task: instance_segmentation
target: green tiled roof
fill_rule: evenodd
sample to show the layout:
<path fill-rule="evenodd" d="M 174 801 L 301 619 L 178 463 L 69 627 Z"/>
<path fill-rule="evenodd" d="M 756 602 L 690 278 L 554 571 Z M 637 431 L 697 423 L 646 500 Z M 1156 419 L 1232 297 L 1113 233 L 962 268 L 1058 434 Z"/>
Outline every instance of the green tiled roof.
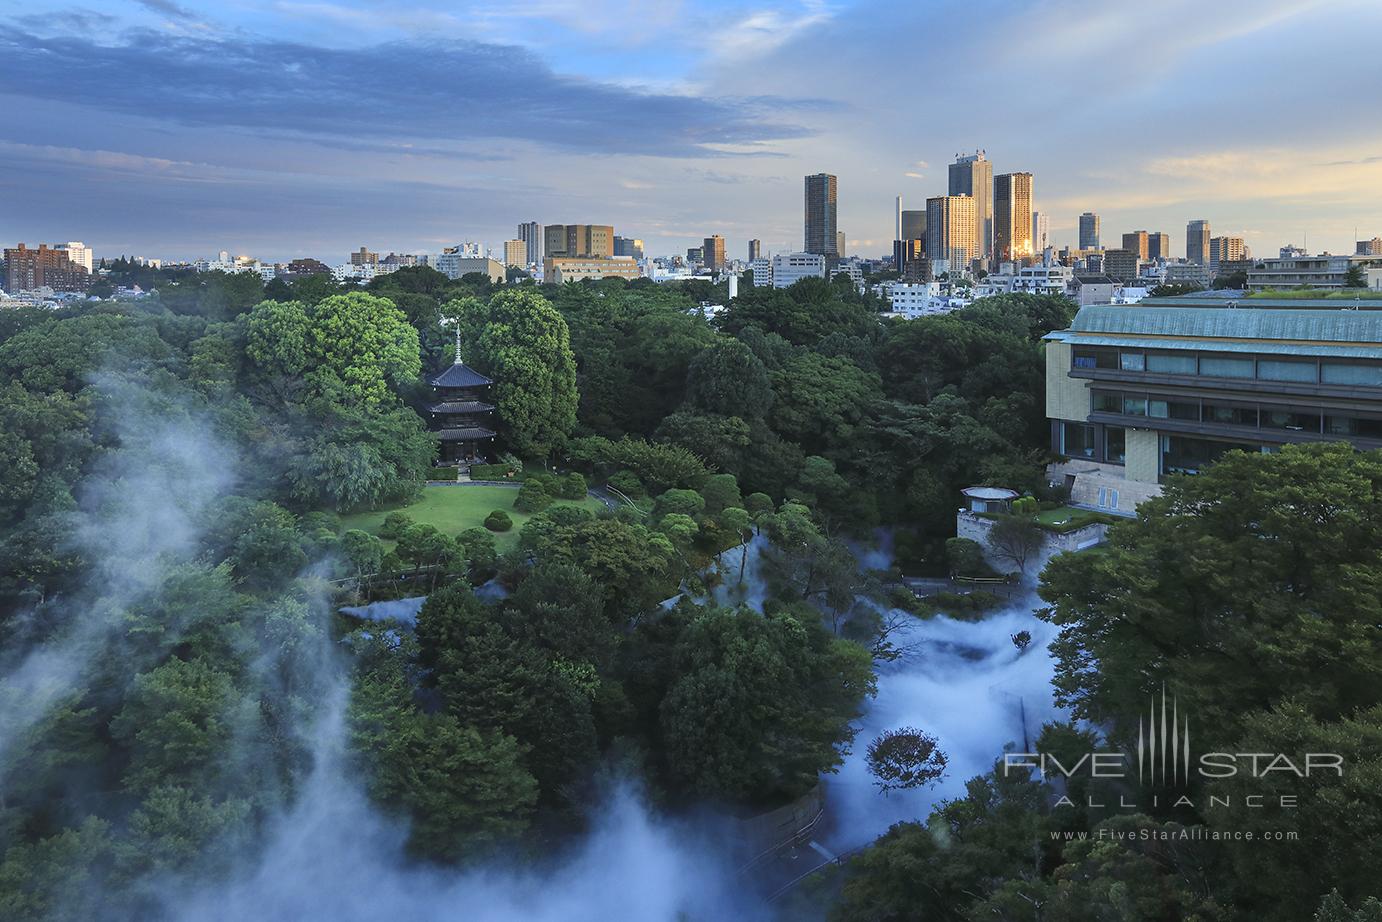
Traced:
<path fill-rule="evenodd" d="M 1306 342 L 1328 344 L 1382 345 L 1382 312 L 1314 309 L 1303 310 L 1234 308 L 1168 308 L 1125 306 L 1086 306 L 1078 312 L 1070 330 L 1077 334 L 1102 334 Z"/>

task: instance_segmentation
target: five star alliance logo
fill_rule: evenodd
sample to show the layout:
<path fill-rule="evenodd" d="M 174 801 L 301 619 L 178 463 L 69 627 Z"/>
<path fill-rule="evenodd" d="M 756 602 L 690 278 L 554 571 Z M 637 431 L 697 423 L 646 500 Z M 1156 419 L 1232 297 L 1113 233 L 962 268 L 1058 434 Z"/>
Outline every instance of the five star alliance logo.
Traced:
<path fill-rule="evenodd" d="M 1183 784 L 1189 781 L 1191 770 L 1189 718 L 1180 714 L 1177 699 L 1172 696 L 1168 712 L 1166 689 L 1162 686 L 1159 705 L 1154 694 L 1147 716 L 1139 716 L 1136 749 L 1139 783 L 1156 785 Z"/>

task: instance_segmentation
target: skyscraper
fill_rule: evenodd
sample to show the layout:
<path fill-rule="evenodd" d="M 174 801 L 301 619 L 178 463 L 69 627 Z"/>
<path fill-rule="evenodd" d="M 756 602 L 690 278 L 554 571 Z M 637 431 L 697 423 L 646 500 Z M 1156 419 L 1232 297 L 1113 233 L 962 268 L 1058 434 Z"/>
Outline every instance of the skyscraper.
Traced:
<path fill-rule="evenodd" d="M 1041 254 L 1050 244 L 1050 226 L 1049 215 L 1043 212 L 1033 211 L 1032 230 L 1033 254 Z"/>
<path fill-rule="evenodd" d="M 901 214 L 901 233 L 897 239 L 904 240 L 924 240 L 926 236 L 927 220 L 927 210 L 904 210 Z"/>
<path fill-rule="evenodd" d="M 897 195 L 895 201 L 895 234 L 894 239 L 899 240 L 903 239 L 902 234 L 903 196 Z"/>
<path fill-rule="evenodd" d="M 1187 234 L 1186 257 L 1189 262 L 1200 265 L 1208 265 L 1210 260 L 1210 223 L 1206 220 L 1191 220 L 1187 226 Z"/>
<path fill-rule="evenodd" d="M 948 260 L 953 269 L 965 268 L 973 260 L 978 258 L 978 225 L 974 217 L 976 209 L 974 197 L 967 195 L 936 196 L 927 200 L 926 231 L 926 254 L 932 260 Z"/>
<path fill-rule="evenodd" d="M 957 155 L 955 162 L 948 166 L 948 192 L 950 196 L 969 195 L 974 198 L 976 227 L 975 238 L 980 249 L 976 258 L 989 258 L 993 252 L 993 242 L 995 238 L 992 163 L 986 159 L 985 152 L 981 150 L 972 155 Z"/>
<path fill-rule="evenodd" d="M 836 236 L 836 255 L 842 257 L 846 254 L 846 235 L 844 231 L 837 231 Z"/>
<path fill-rule="evenodd" d="M 542 264 L 544 257 L 544 230 L 542 225 L 537 222 L 528 222 L 517 225 L 517 239 L 521 240 L 526 246 L 526 255 L 530 264 Z"/>
<path fill-rule="evenodd" d="M 615 236 L 613 256 L 622 256 L 640 259 L 644 257 L 643 239 Z"/>
<path fill-rule="evenodd" d="M 1085 212 L 1079 216 L 1079 248 L 1083 250 L 1092 249 L 1098 249 L 1100 245 L 1100 216 L 1092 212 Z"/>
<path fill-rule="evenodd" d="M 819 173 L 806 176 L 804 183 L 805 200 L 804 227 L 804 252 L 837 258 L 837 177 L 831 174 Z"/>
<path fill-rule="evenodd" d="M 1167 260 L 1171 259 L 1170 238 L 1168 234 L 1161 232 L 1151 232 L 1148 238 L 1148 259 L 1162 259 Z"/>
<path fill-rule="evenodd" d="M 1122 234 L 1122 249 L 1132 252 L 1141 260 L 1149 259 L 1149 233 L 1143 230 Z"/>
<path fill-rule="evenodd" d="M 1223 263 L 1241 260 L 1248 258 L 1248 253 L 1244 237 L 1238 236 L 1220 236 L 1212 238 L 1209 242 L 1208 264 L 1213 272 L 1218 272 Z"/>
<path fill-rule="evenodd" d="M 703 239 L 702 256 L 704 266 L 712 271 L 721 271 L 725 266 L 725 239 L 719 235 L 714 235 Z"/>
<path fill-rule="evenodd" d="M 762 258 L 761 251 L 761 240 L 755 238 L 750 240 L 748 247 L 749 253 L 748 258 L 750 261 Z"/>
<path fill-rule="evenodd" d="M 997 175 L 994 181 L 994 250 L 999 260 L 1018 260 L 1032 255 L 1032 210 L 1033 176 L 1029 171 Z"/>

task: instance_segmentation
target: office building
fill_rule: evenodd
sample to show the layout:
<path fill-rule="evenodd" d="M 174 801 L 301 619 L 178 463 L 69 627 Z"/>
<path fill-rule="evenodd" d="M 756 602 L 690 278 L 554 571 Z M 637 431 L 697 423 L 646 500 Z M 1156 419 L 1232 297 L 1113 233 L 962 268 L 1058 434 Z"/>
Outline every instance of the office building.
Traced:
<path fill-rule="evenodd" d="M 614 234 L 612 226 L 584 224 L 546 225 L 543 232 L 544 243 L 543 247 L 544 257 L 575 258 L 608 258 L 614 255 L 613 248 Z"/>
<path fill-rule="evenodd" d="M 971 155 L 957 155 L 955 161 L 948 166 L 948 196 L 968 195 L 974 199 L 975 231 L 973 238 L 978 249 L 974 258 L 989 259 L 993 256 L 995 235 L 994 214 L 994 177 L 991 163 L 983 150 Z"/>
<path fill-rule="evenodd" d="M 614 256 L 631 257 L 635 259 L 644 259 L 644 245 L 642 239 L 617 236 L 614 239 Z"/>
<path fill-rule="evenodd" d="M 1148 258 L 1153 259 L 1168 260 L 1172 258 L 1169 235 L 1161 232 L 1151 232 L 1148 237 Z"/>
<path fill-rule="evenodd" d="M 843 258 L 846 254 L 846 234 L 842 231 L 837 231 L 836 236 L 836 255 Z"/>
<path fill-rule="evenodd" d="M 1192 263 L 1202 265 L 1209 265 L 1210 259 L 1210 223 L 1206 220 L 1191 220 L 1187 226 L 1186 260 Z"/>
<path fill-rule="evenodd" d="M 752 274 L 754 287 L 759 288 L 773 287 L 772 259 L 758 257 L 750 260 L 750 270 Z"/>
<path fill-rule="evenodd" d="M 1050 245 L 1050 224 L 1049 215 L 1043 212 L 1034 211 L 1032 219 L 1032 245 L 1034 254 L 1041 254 Z"/>
<path fill-rule="evenodd" d="M 1032 256 L 1032 212 L 1033 176 L 1029 171 L 997 175 L 994 181 L 993 212 L 993 244 L 996 257 L 999 261 L 1018 261 Z"/>
<path fill-rule="evenodd" d="M 1080 250 L 1097 250 L 1100 246 L 1100 216 L 1092 212 L 1085 212 L 1079 216 L 1078 244 Z"/>
<path fill-rule="evenodd" d="M 1228 270 L 1223 264 L 1229 262 L 1235 262 L 1247 259 L 1249 255 L 1244 238 L 1236 236 L 1219 236 L 1210 239 L 1208 264 L 1215 275 Z"/>
<path fill-rule="evenodd" d="M 504 266 L 509 267 L 515 267 L 522 268 L 528 265 L 527 247 L 524 241 L 517 239 L 504 241 Z"/>
<path fill-rule="evenodd" d="M 1136 254 L 1139 259 L 1144 260 L 1149 259 L 1149 235 L 1147 231 L 1142 230 L 1122 234 L 1122 249 Z"/>
<path fill-rule="evenodd" d="M 895 231 L 894 240 L 899 240 L 903 239 L 902 232 L 903 197 L 899 194 L 895 199 Z"/>
<path fill-rule="evenodd" d="M 17 247 L 4 249 L 6 275 L 5 289 L 11 293 L 47 287 L 57 291 L 76 292 L 85 291 L 93 278 L 84 265 L 72 262 L 66 249 L 40 244 L 37 249 L 30 249 L 20 242 Z"/>
<path fill-rule="evenodd" d="M 686 249 L 686 262 L 693 265 L 699 265 L 703 264 L 704 256 L 704 251 L 703 247 L 697 247 Z"/>
<path fill-rule="evenodd" d="M 1052 450 L 1068 460 L 1050 473 L 1063 477 L 1075 502 L 1129 514 L 1140 500 L 1157 493 L 1166 475 L 1197 472 L 1228 450 L 1271 451 L 1285 443 L 1346 441 L 1361 449 L 1382 448 L 1382 311 L 1336 309 L 1337 302 L 1239 301 L 1190 296 L 1147 300 L 1136 306 L 1082 307 L 1069 329 L 1046 336 L 1046 391 Z"/>
<path fill-rule="evenodd" d="M 761 240 L 755 238 L 750 240 L 748 244 L 748 259 L 750 262 L 762 258 Z"/>
<path fill-rule="evenodd" d="M 1209 266 L 1186 262 L 1188 263 L 1171 263 L 1166 266 L 1164 282 L 1169 285 L 1191 285 L 1208 289 L 1213 281 Z"/>
<path fill-rule="evenodd" d="M 550 284 L 560 284 L 588 279 L 618 278 L 631 279 L 639 278 L 642 273 L 637 261 L 629 257 L 549 257 L 544 262 L 544 282 Z"/>
<path fill-rule="evenodd" d="M 1382 255 L 1382 238 L 1376 237 L 1369 240 L 1356 242 L 1355 255 L 1370 255 L 1368 256 Z"/>
<path fill-rule="evenodd" d="M 537 222 L 527 222 L 517 225 L 517 238 L 525 243 L 528 262 L 535 265 L 543 262 L 545 255 L 544 249 L 545 235 L 543 226 Z"/>
<path fill-rule="evenodd" d="M 777 254 L 771 258 L 771 268 L 772 286 L 779 288 L 785 288 L 804 278 L 826 278 L 826 257 L 820 254 L 802 253 Z"/>
<path fill-rule="evenodd" d="M 702 249 L 702 260 L 705 267 L 713 272 L 718 272 L 724 269 L 726 264 L 725 251 L 725 240 L 720 234 L 704 238 Z"/>
<path fill-rule="evenodd" d="M 804 252 L 829 257 L 838 257 L 837 218 L 837 177 L 831 174 L 821 173 L 806 176 L 804 183 Z"/>
<path fill-rule="evenodd" d="M 916 239 L 894 240 L 894 267 L 904 279 L 915 276 L 921 272 L 929 270 L 929 265 L 924 268 L 918 265 L 925 257 L 925 248 L 923 240 Z"/>
<path fill-rule="evenodd" d="M 927 211 L 923 210 L 905 210 L 901 212 L 901 235 L 896 239 L 905 240 L 924 240 L 926 236 L 927 220 Z"/>
<path fill-rule="evenodd" d="M 504 265 L 490 257 L 469 255 L 460 247 L 450 247 L 434 259 L 434 268 L 453 279 L 459 279 L 469 274 L 476 273 L 487 275 L 491 281 L 497 284 L 503 282 L 505 278 Z"/>
<path fill-rule="evenodd" d="M 979 258 L 978 226 L 974 217 L 976 207 L 974 197 L 967 195 L 952 195 L 928 198 L 927 202 L 925 250 L 930 261 L 945 260 L 956 270 L 968 268 L 971 262 Z"/>

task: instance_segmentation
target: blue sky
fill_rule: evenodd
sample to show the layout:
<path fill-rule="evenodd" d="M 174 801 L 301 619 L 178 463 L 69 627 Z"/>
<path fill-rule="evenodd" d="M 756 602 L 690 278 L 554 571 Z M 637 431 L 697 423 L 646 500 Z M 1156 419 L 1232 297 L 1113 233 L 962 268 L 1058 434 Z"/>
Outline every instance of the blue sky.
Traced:
<path fill-rule="evenodd" d="M 0 0 L 0 112 L 0 240 L 33 242 L 83 239 L 100 253 L 192 258 L 225 249 L 277 260 L 308 254 L 336 263 L 353 247 L 425 253 L 468 238 L 499 245 L 520 221 L 609 223 L 658 252 L 675 252 L 719 232 L 737 254 L 756 236 L 773 252 L 801 246 L 801 175 L 824 170 L 839 175 L 840 223 L 855 253 L 889 251 L 895 194 L 914 207 L 945 188 L 945 164 L 958 151 L 985 148 L 997 171 L 1030 170 L 1057 243 L 1073 242 L 1079 212 L 1101 212 L 1106 241 L 1129 229 L 1165 230 L 1180 253 L 1187 219 L 1207 217 L 1216 233 L 1243 233 L 1258 254 L 1307 238 L 1311 250 L 1351 251 L 1353 236 L 1382 235 L 1382 125 L 1377 118 L 1375 48 L 1382 8 L 1375 0 L 1171 0 L 1149 5 L 1065 0 L 681 2 L 537 0 L 528 3 L 365 0 L 76 0 L 71 4 Z"/>

